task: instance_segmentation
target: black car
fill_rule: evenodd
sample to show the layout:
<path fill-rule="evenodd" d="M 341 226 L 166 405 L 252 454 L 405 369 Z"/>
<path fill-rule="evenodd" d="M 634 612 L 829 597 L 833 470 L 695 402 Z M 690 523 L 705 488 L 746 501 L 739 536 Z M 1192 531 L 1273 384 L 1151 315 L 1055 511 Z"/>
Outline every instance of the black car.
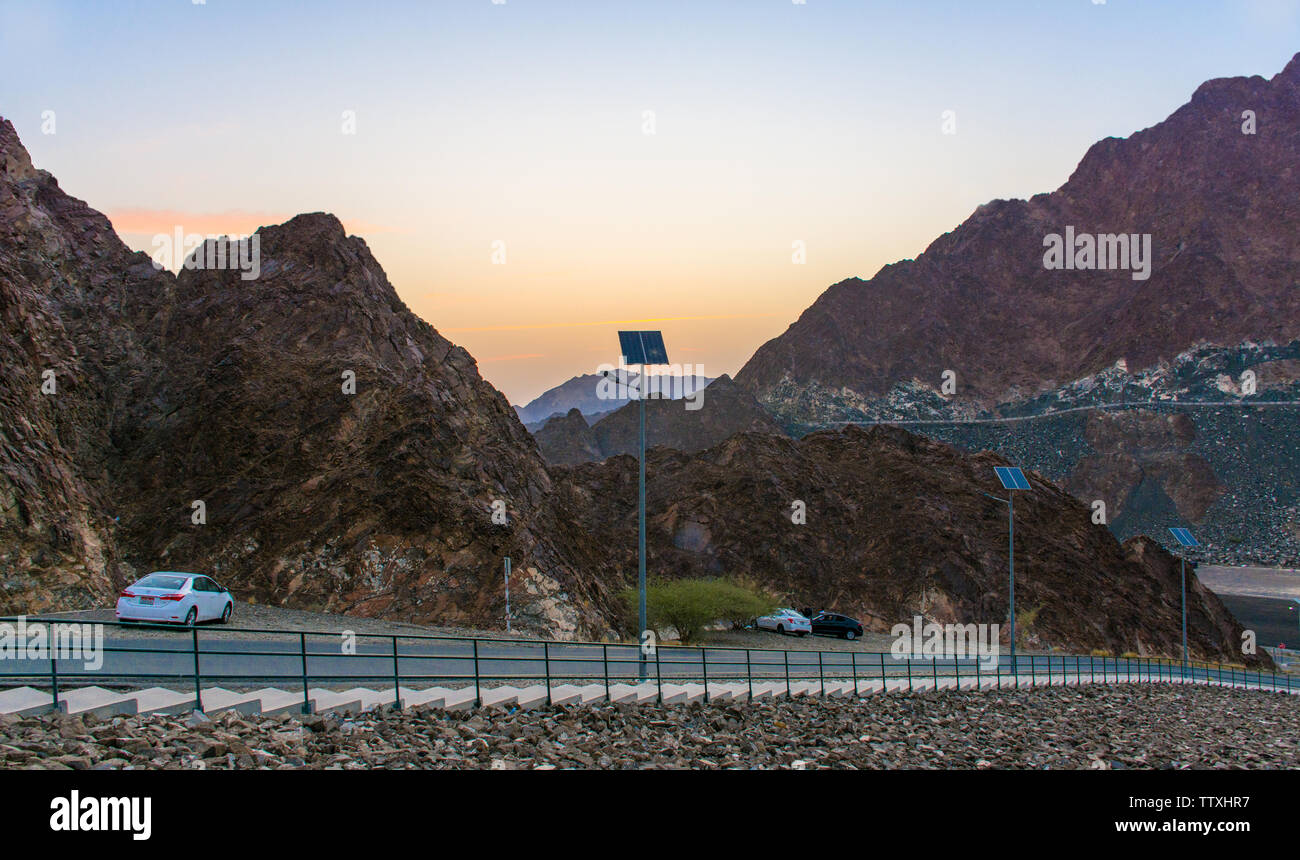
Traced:
<path fill-rule="evenodd" d="M 864 629 L 861 623 L 855 619 L 834 613 L 821 613 L 812 617 L 811 621 L 813 634 L 818 635 L 831 635 L 853 640 L 863 635 Z"/>

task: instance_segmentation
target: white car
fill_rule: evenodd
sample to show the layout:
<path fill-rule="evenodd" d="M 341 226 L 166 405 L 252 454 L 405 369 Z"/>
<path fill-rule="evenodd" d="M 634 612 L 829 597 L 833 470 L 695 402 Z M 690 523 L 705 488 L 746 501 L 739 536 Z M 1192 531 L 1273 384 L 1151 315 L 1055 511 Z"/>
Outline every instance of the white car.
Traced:
<path fill-rule="evenodd" d="M 159 571 L 149 574 L 122 591 L 115 608 L 118 621 L 178 622 L 190 625 L 207 620 L 218 620 L 222 623 L 229 623 L 233 610 L 233 596 L 208 576 L 182 572 Z"/>
<path fill-rule="evenodd" d="M 759 629 L 772 630 L 779 633 L 793 633 L 801 637 L 811 633 L 812 628 L 810 619 L 793 609 L 782 608 L 767 616 L 758 617 L 755 621 L 755 626 Z"/>

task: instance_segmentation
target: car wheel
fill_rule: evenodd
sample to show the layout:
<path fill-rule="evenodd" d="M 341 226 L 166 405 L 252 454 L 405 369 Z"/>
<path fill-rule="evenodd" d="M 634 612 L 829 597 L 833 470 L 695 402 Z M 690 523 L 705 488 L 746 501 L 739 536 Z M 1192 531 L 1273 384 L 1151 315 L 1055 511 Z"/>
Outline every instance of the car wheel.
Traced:
<path fill-rule="evenodd" d="M 776 630 L 777 633 L 784 635 L 785 632 L 783 624 L 778 624 Z"/>
<path fill-rule="evenodd" d="M 197 607 L 191 607 L 186 616 L 185 617 L 184 624 L 188 626 L 192 626 L 196 623 L 198 615 Z"/>
<path fill-rule="evenodd" d="M 854 631 L 850 630 L 845 632 L 845 639 L 851 641 L 855 639 L 856 635 Z"/>
<path fill-rule="evenodd" d="M 221 624 L 229 624 L 233 610 L 233 602 L 228 602 L 225 607 L 221 616 L 220 621 Z"/>

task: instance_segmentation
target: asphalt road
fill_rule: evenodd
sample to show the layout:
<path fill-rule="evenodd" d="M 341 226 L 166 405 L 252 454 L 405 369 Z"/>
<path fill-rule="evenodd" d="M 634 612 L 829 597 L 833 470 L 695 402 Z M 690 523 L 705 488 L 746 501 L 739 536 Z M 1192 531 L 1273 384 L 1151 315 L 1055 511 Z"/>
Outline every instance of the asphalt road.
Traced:
<path fill-rule="evenodd" d="M 399 673 L 402 685 L 410 687 L 471 683 L 476 676 L 487 684 L 552 679 L 552 683 L 635 681 L 642 667 L 637 646 L 496 640 L 421 639 L 401 636 L 359 637 L 352 642 L 339 635 L 269 634 L 257 639 L 231 638 L 211 629 L 199 628 L 197 659 L 199 676 L 204 685 L 244 686 L 251 684 L 294 687 L 302 683 L 304 668 L 311 685 L 388 686 Z M 974 659 L 896 660 L 887 654 L 852 651 L 776 651 L 723 647 L 687 648 L 662 647 L 645 662 L 646 676 L 666 680 L 789 679 L 908 677 L 921 679 L 994 674 L 987 665 L 978 668 Z M 193 685 L 196 668 L 193 633 L 183 627 L 160 636 L 104 635 L 101 667 L 87 667 L 81 659 L 56 659 L 60 686 L 129 683 L 133 686 Z M 1019 656 L 1020 676 L 1096 675 L 1166 676 L 1179 670 L 1167 664 L 1144 664 L 1123 658 Z M 0 687 L 28 682 L 47 687 L 52 673 L 50 659 L 0 659 Z M 1011 671 L 1009 655 L 1000 657 L 1000 675 Z M 1216 672 L 1191 670 L 1196 677 L 1218 677 Z"/>

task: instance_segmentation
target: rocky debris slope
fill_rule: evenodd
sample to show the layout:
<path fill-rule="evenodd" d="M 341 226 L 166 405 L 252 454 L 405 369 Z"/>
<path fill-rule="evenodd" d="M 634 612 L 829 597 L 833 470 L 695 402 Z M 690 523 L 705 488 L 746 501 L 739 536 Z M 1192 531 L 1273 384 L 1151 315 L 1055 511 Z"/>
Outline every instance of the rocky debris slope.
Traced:
<path fill-rule="evenodd" d="M 992 469 L 1006 462 L 992 454 L 968 454 L 892 427 L 850 428 L 811 434 L 797 441 L 769 435 L 741 434 L 695 456 L 657 447 L 649 453 L 647 490 L 649 569 L 664 577 L 743 575 L 786 595 L 792 605 L 829 607 L 862 617 L 865 625 L 880 632 L 919 613 L 937 622 L 1004 624 L 1007 613 L 1007 509 L 981 493 L 1002 493 Z M 1089 507 L 1035 475 L 1033 491 L 1016 494 L 1017 631 L 1024 646 L 1072 651 L 1103 648 L 1114 653 L 1173 654 L 1180 649 L 1180 591 L 1178 562 L 1153 541 L 1140 537 L 1121 545 L 1104 526 L 1092 524 Z M 637 463 L 633 457 L 618 457 L 565 470 L 565 485 L 587 528 L 601 530 L 627 570 L 635 568 Z M 1236 659 L 1242 629 L 1214 595 L 1189 574 L 1189 626 L 1192 653 L 1208 659 Z M 800 502 L 807 522 L 795 523 Z"/>
<path fill-rule="evenodd" d="M 1202 346 L 1140 372 L 1117 366 L 1030 401 L 1006 404 L 957 420 L 953 408 L 906 427 L 969 451 L 991 450 L 1061 483 L 1083 502 L 1104 501 L 1109 525 L 1122 540 L 1143 533 L 1169 545 L 1169 525 L 1190 525 L 1204 546 L 1188 552 L 1189 557 L 1218 563 L 1300 567 L 1300 405 L 1300 340 L 1283 345 L 1245 344 L 1231 348 Z M 1252 374 L 1256 392 L 1248 395 L 1242 386 Z"/>
<path fill-rule="evenodd" d="M 715 379 L 695 400 L 648 399 L 646 403 L 647 445 L 665 445 L 689 453 L 709 448 L 740 432 L 784 434 L 784 430 L 750 394 L 737 386 L 727 375 Z M 570 414 L 552 419 L 534 435 L 548 464 L 569 465 L 602 459 L 619 454 L 637 454 L 639 447 L 639 403 L 632 402 L 602 417 L 589 427 Z"/>
<path fill-rule="evenodd" d="M 1203 341 L 1228 347 L 1248 340 L 1285 342 L 1300 335 L 1300 172 L 1300 58 L 1298 54 L 1278 76 L 1210 80 L 1165 121 L 1125 139 L 1108 138 L 1092 146 L 1068 181 L 1055 192 L 1023 200 L 997 200 L 979 207 L 962 225 L 935 240 L 920 257 L 885 267 L 870 280 L 852 278 L 830 287 L 785 333 L 761 347 L 735 378 L 789 425 L 854 420 L 897 385 L 939 386 L 944 370 L 954 370 L 960 394 L 982 404 L 1023 400 L 1123 361 L 1134 367 L 1151 366 Z M 1151 234 L 1150 278 L 1134 280 L 1134 269 L 1046 269 L 1044 239 L 1069 227 L 1079 234 Z M 1243 112 L 1255 112 L 1257 133 L 1243 134 Z"/>
<path fill-rule="evenodd" d="M 1213 687 L 1129 686 L 935 693 L 853 699 L 800 699 L 739 705 L 615 706 L 456 713 L 433 711 L 371 712 L 346 720 L 323 716 L 256 719 L 226 713 L 210 721 L 201 717 L 127 717 L 104 721 L 91 717 L 0 719 L 0 767 L 32 769 L 626 769 L 630 768 L 941 769 L 1141 769 L 1300 768 L 1300 711 L 1291 697 Z"/>

